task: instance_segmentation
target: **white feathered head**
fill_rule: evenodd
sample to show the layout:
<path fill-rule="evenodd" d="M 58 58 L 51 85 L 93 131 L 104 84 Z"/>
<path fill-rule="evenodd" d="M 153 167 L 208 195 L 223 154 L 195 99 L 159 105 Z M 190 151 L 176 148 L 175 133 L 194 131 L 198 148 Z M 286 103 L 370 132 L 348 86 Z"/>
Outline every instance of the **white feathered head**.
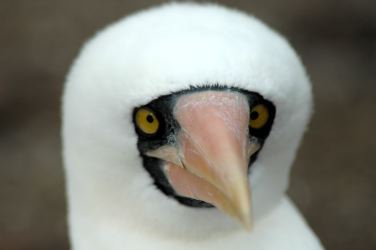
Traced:
<path fill-rule="evenodd" d="M 207 232 L 226 230 L 237 226 L 221 210 L 249 226 L 252 206 L 255 222 L 275 207 L 284 195 L 288 184 L 289 169 L 310 115 L 312 103 L 310 84 L 301 62 L 286 40 L 256 19 L 241 12 L 214 5 L 169 4 L 161 7 L 144 11 L 119 21 L 100 32 L 84 46 L 67 79 L 64 96 L 63 118 L 64 156 L 67 178 L 71 231 L 76 232 L 98 228 L 122 228 L 157 229 L 158 233 L 189 234 L 196 235 Z"/>

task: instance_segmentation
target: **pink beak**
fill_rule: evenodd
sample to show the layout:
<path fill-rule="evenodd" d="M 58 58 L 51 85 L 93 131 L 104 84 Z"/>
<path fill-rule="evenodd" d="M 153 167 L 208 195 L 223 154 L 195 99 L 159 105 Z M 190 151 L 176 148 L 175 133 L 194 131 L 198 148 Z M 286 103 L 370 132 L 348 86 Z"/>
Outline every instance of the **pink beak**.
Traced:
<path fill-rule="evenodd" d="M 248 102 L 242 94 L 234 92 L 216 91 L 205 91 L 180 96 L 174 108 L 174 115 L 182 128 L 177 135 L 176 146 L 165 146 L 156 150 L 148 152 L 149 156 L 160 158 L 166 162 L 165 172 L 172 186 L 179 195 L 204 201 L 212 204 L 224 212 L 236 218 L 247 228 L 251 228 L 251 205 L 250 186 L 248 176 L 248 167 L 250 156 L 259 149 L 259 145 L 250 143 L 248 134 L 249 114 Z"/>

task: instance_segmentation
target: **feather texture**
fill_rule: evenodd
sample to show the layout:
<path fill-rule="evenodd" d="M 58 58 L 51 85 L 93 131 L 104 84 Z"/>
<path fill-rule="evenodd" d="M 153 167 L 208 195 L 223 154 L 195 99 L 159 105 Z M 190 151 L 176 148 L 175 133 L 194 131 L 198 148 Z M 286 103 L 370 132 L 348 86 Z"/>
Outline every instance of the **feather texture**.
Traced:
<path fill-rule="evenodd" d="M 171 3 L 134 14 L 111 25 L 99 33 L 85 45 L 75 62 L 67 78 L 63 100 L 63 135 L 65 170 L 66 170 L 70 233 L 73 249 L 82 250 L 109 249 L 244 249 L 320 249 L 320 244 L 286 196 L 289 171 L 297 148 L 310 116 L 312 105 L 311 87 L 305 71 L 298 57 L 285 39 L 255 18 L 242 12 L 211 4 Z M 152 180 L 144 169 L 136 146 L 137 140 L 132 121 L 132 112 L 134 108 L 166 94 L 187 89 L 191 86 L 209 86 L 217 84 L 257 92 L 275 104 L 276 114 L 273 128 L 254 166 L 250 177 L 253 191 L 254 216 L 256 220 L 253 232 L 246 232 L 235 223 L 215 209 L 197 209 L 186 207 L 167 197 L 154 186 Z"/>

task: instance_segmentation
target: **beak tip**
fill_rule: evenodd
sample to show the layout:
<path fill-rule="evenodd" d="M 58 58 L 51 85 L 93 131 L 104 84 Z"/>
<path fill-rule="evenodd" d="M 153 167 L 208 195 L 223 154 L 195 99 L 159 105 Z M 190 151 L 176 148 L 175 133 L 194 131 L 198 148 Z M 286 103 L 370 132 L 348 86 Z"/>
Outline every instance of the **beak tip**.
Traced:
<path fill-rule="evenodd" d="M 250 214 L 246 213 L 248 214 L 243 214 L 240 218 L 239 216 L 239 220 L 242 225 L 246 231 L 252 231 L 253 227 L 253 225 Z"/>

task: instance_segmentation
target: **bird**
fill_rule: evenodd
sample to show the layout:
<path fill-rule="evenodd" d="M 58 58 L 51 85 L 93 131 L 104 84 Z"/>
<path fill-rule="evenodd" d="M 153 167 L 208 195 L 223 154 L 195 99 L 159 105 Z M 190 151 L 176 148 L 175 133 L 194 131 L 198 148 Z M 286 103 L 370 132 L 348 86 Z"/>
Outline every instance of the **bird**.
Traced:
<path fill-rule="evenodd" d="M 253 16 L 235 9 L 212 3 L 166 3 L 125 17 L 106 27 L 86 43 L 73 63 L 66 79 L 62 101 L 62 124 L 63 157 L 66 180 L 69 235 L 72 249 L 83 250 L 205 249 L 267 250 L 271 249 L 308 250 L 324 249 L 322 245 L 286 193 L 291 165 L 312 113 L 313 105 L 311 84 L 301 60 L 285 38 Z"/>

